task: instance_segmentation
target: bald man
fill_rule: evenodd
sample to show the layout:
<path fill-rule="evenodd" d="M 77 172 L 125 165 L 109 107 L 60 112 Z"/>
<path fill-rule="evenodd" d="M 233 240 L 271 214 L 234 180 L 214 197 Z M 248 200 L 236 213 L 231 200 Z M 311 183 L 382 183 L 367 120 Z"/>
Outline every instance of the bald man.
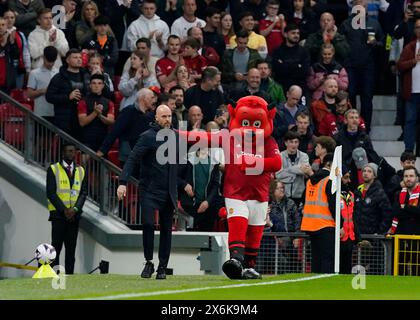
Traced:
<path fill-rule="evenodd" d="M 203 114 L 201 109 L 199 106 L 195 105 L 191 107 L 190 107 L 188 111 L 188 123 L 187 130 L 200 129 L 205 129 L 205 125 L 202 122 L 203 118 Z"/>
<path fill-rule="evenodd" d="M 334 17 L 330 12 L 326 12 L 321 15 L 320 20 L 320 29 L 316 32 L 309 35 L 304 45 L 308 50 L 310 52 L 312 64 L 318 62 L 320 58 L 321 46 L 327 42 L 332 43 L 335 49 L 335 59 L 341 64 L 343 64 L 350 51 L 350 47 L 344 35 L 337 32 L 337 28 Z"/>
<path fill-rule="evenodd" d="M 259 96 L 265 99 L 269 103 L 271 103 L 271 98 L 267 92 L 260 90 L 261 80 L 261 75 L 260 71 L 256 68 L 250 68 L 246 77 L 246 82 L 243 88 L 231 91 L 230 99 L 237 101 L 242 97 L 252 95 Z"/>
<path fill-rule="evenodd" d="M 171 129 L 172 115 L 171 109 L 165 105 L 161 105 L 156 109 L 155 122 L 150 125 L 150 129 L 141 134 L 134 148 L 130 154 L 121 174 L 117 191 L 118 200 L 122 200 L 126 196 L 127 188 L 127 183 L 132 172 L 136 166 L 140 166 L 139 183 L 139 200 L 141 208 L 143 232 L 143 241 L 144 255 L 146 262 L 143 270 L 141 274 L 141 278 L 150 278 L 155 270 L 153 262 L 154 234 L 154 215 L 155 209 L 159 211 L 160 236 L 159 251 L 159 263 L 157 271 L 156 279 L 166 279 L 166 270 L 169 259 L 171 246 L 172 225 L 172 221 L 174 210 L 177 206 L 177 201 L 178 197 L 177 190 L 177 182 L 178 163 L 163 162 L 164 159 L 159 158 L 158 148 L 165 143 L 175 147 L 175 150 L 169 150 L 169 157 L 173 156 L 171 152 L 176 152 L 176 160 L 178 152 L 177 134 Z M 163 132 L 166 136 L 172 132 L 175 143 L 157 140 L 157 135 L 160 130 L 166 130 Z"/>

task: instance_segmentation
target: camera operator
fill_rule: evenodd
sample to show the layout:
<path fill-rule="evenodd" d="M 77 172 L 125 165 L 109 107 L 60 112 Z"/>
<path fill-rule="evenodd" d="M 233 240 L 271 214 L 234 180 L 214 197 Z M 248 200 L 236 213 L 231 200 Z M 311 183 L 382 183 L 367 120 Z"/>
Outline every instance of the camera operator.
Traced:
<path fill-rule="evenodd" d="M 409 3 L 405 12 L 404 11 L 404 16 L 403 21 L 401 21 L 399 25 L 395 28 L 394 35 L 394 39 L 399 39 L 404 38 L 404 46 L 408 43 L 415 38 L 414 29 L 414 25 L 416 20 L 420 18 L 420 0 L 414 0 L 410 5 Z"/>

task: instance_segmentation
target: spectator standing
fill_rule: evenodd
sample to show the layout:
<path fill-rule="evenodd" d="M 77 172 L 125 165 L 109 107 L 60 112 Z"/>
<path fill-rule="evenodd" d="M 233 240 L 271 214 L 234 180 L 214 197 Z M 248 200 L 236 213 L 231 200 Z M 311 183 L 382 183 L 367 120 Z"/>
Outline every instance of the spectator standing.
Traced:
<path fill-rule="evenodd" d="M 265 37 L 254 32 L 253 30 L 255 26 L 255 22 L 254 17 L 252 12 L 246 11 L 239 15 L 239 19 L 240 29 L 248 32 L 249 41 L 248 46 L 249 48 L 257 50 L 262 58 L 266 58 L 268 52 L 267 45 Z M 237 45 L 236 36 L 232 36 L 230 39 L 230 48 L 235 48 Z"/>
<path fill-rule="evenodd" d="M 100 74 L 104 76 L 104 88 L 102 94 L 105 97 L 109 99 L 114 99 L 114 89 L 113 82 L 109 74 L 105 73 L 103 67 L 103 58 L 100 54 L 95 52 L 89 56 L 88 60 L 87 71 L 84 76 L 85 87 L 89 87 L 90 83 L 90 79 L 91 75 L 96 74 Z"/>
<path fill-rule="evenodd" d="M 420 137 L 416 137 L 418 122 L 419 122 L 418 117 L 419 113 L 418 110 L 420 103 L 420 23 L 420 19 L 417 19 L 414 26 L 414 31 L 416 35 L 416 39 L 410 42 L 403 50 L 397 64 L 398 69 L 402 73 L 403 85 L 403 97 L 406 102 L 405 111 L 404 137 L 405 151 L 413 153 L 416 145 L 416 151 L 418 154 L 420 147 Z"/>
<path fill-rule="evenodd" d="M 215 49 L 219 57 L 223 57 L 226 46 L 224 39 L 218 32 L 221 24 L 221 13 L 218 9 L 213 7 L 209 7 L 206 12 L 206 24 L 203 29 L 203 40 L 204 38 L 203 44 L 208 47 Z M 214 65 L 217 66 L 218 64 Z"/>
<path fill-rule="evenodd" d="M 255 68 L 250 68 L 246 77 L 246 81 L 243 87 L 239 89 L 233 90 L 230 93 L 230 99 L 236 101 L 245 96 L 252 95 L 261 97 L 269 103 L 272 103 L 271 98 L 266 92 L 261 90 L 261 75 L 259 70 Z"/>
<path fill-rule="evenodd" d="M 296 115 L 296 126 L 291 128 L 291 130 L 299 134 L 299 150 L 307 154 L 309 158 L 309 162 L 312 164 L 315 157 L 315 148 L 316 144 L 315 140 L 316 138 L 313 133 L 310 125 L 311 125 L 310 117 L 308 112 L 301 112 Z"/>
<path fill-rule="evenodd" d="M 220 180 L 220 176 L 219 165 L 216 150 L 207 148 L 201 149 L 187 154 L 187 164 L 182 166 L 179 174 L 180 180 L 180 190 L 183 190 L 180 196 L 181 204 L 183 209 L 194 218 L 194 231 L 214 231 L 214 226 L 217 219 L 218 209 L 224 206 L 223 199 L 219 196 Z"/>
<path fill-rule="evenodd" d="M 382 47 L 385 41 L 385 37 L 378 21 L 372 18 L 367 15 L 367 7 L 366 0 L 353 0 L 353 7 L 360 5 L 364 6 L 366 15 L 366 20 L 365 22 L 366 28 L 362 29 L 357 29 L 353 28 L 352 24 L 355 18 L 355 13 L 343 22 L 339 29 L 339 33 L 345 36 L 350 46 L 349 58 L 345 68 L 348 73 L 349 83 L 349 94 L 352 105 L 356 108 L 356 95 L 360 93 L 361 108 L 361 115 L 365 121 L 366 125 L 366 129 L 369 134 L 370 131 L 373 107 L 372 103 L 374 91 L 375 79 L 375 50 Z"/>
<path fill-rule="evenodd" d="M 52 46 L 46 46 L 43 51 L 43 65 L 40 67 L 35 69 L 30 72 L 28 80 L 27 91 L 28 97 L 34 100 L 34 113 L 52 123 L 54 122 L 54 106 L 46 101 L 45 95 L 47 91 L 48 86 L 52 78 L 58 73 L 58 69 L 54 67 L 54 65 L 58 55 L 58 52 L 56 48 Z"/>
<path fill-rule="evenodd" d="M 43 63 L 43 49 L 48 46 L 53 46 L 57 48 L 59 54 L 54 67 L 59 68 L 62 64 L 61 57 L 64 57 L 69 49 L 68 43 L 63 32 L 55 27 L 53 24 L 53 18 L 51 9 L 45 8 L 38 13 L 38 20 L 39 25 L 36 26 L 35 30 L 30 33 L 28 38 L 29 48 L 32 60 L 32 68 L 34 69 L 40 67 Z"/>
<path fill-rule="evenodd" d="M 13 12 L 17 13 L 16 18 L 16 26 L 20 31 L 24 33 L 25 37 L 28 37 L 29 33 L 33 31 L 36 27 L 38 12 L 44 8 L 45 8 L 44 4 L 42 0 L 8 0 L 8 9 L 13 11 Z"/>
<path fill-rule="evenodd" d="M 159 59 L 155 57 L 151 56 L 151 42 L 149 38 L 141 38 L 136 41 L 136 49 L 144 55 L 146 60 L 146 64 L 147 68 L 152 76 L 154 75 L 156 78 L 156 64 Z M 131 65 L 131 57 L 126 60 L 123 70 L 123 72 L 124 72 L 129 70 Z"/>
<path fill-rule="evenodd" d="M 154 108 L 153 104 L 154 98 L 154 94 L 151 89 L 143 88 L 138 91 L 136 101 L 131 105 L 120 112 L 111 130 L 106 137 L 101 146 L 97 151 L 97 155 L 101 157 L 107 154 L 110 149 L 117 138 L 119 139 L 119 160 L 121 161 L 121 165 L 123 166 L 136 143 L 140 134 L 148 130 L 150 122 L 152 122 L 154 114 L 153 113 Z"/>
<path fill-rule="evenodd" d="M 168 106 L 160 105 L 156 111 L 156 122 L 151 125 L 150 129 L 143 133 L 139 138 L 125 165 L 119 181 L 119 186 L 117 190 L 118 199 L 121 200 L 126 196 L 127 189 L 126 185 L 136 165 L 140 164 L 139 194 L 142 195 L 140 199 L 143 227 L 143 246 L 146 263 L 141 275 L 142 278 L 150 278 L 154 272 L 153 256 L 154 244 L 154 217 L 155 209 L 159 211 L 160 236 L 159 251 L 159 264 L 157 271 L 156 279 L 166 279 L 166 270 L 169 259 L 171 247 L 172 226 L 172 222 L 174 210 L 177 206 L 178 170 L 178 165 L 169 163 L 163 164 L 158 163 L 157 149 L 163 144 L 168 142 L 158 140 L 156 136 L 159 130 L 163 129 L 170 130 L 171 122 L 171 111 Z M 159 180 L 154 178 L 159 176 Z"/>
<path fill-rule="evenodd" d="M 235 35 L 232 21 L 232 17 L 229 13 L 225 12 L 222 12 L 221 17 L 220 24 L 220 28 L 218 29 L 218 33 L 224 38 L 225 46 L 226 44 L 226 49 L 230 49 L 230 38 Z"/>
<path fill-rule="evenodd" d="M 169 90 L 169 94 L 173 95 L 175 98 L 175 109 L 173 113 L 173 117 L 175 117 L 177 121 L 178 125 L 178 128 L 182 130 L 187 130 L 186 126 L 184 127 L 179 125 L 184 122 L 186 123 L 188 120 L 188 111 L 185 106 L 184 103 L 184 96 L 185 92 L 182 86 L 176 85 Z"/>
<path fill-rule="evenodd" d="M 395 200 L 395 196 L 397 192 L 401 190 L 401 188 L 405 187 L 403 179 L 403 170 L 408 167 L 415 167 L 416 161 L 416 157 L 413 153 L 403 152 L 400 157 L 400 164 L 402 169 L 398 170 L 395 175 L 392 176 L 389 183 L 386 185 L 384 185 L 384 188 L 392 205 L 394 205 L 396 201 Z"/>
<path fill-rule="evenodd" d="M 323 92 L 323 85 L 327 79 L 336 79 L 339 90 L 347 90 L 348 86 L 348 76 L 346 71 L 344 67 L 335 61 L 335 48 L 330 44 L 324 44 L 321 48 L 321 61 L 315 63 L 311 66 L 307 80 L 307 84 L 309 89 L 313 91 L 312 99 L 316 100 L 321 99 Z"/>
<path fill-rule="evenodd" d="M 284 90 L 289 90 L 290 86 L 295 85 L 300 86 L 305 93 L 306 83 L 306 78 L 309 71 L 310 63 L 310 58 L 308 52 L 303 47 L 299 46 L 300 36 L 300 31 L 297 25 L 290 23 L 284 28 L 285 37 L 285 41 L 281 46 L 274 50 L 272 58 L 273 64 L 274 80 L 281 84 Z"/>
<path fill-rule="evenodd" d="M 62 0 L 62 9 L 64 12 L 64 25 L 62 29 L 60 25 L 60 28 L 64 34 L 70 48 L 74 48 L 78 47 L 76 36 L 76 26 L 80 18 L 79 14 L 78 14 L 80 10 L 76 7 L 82 3 L 78 0 Z M 46 6 L 53 9 L 53 6 Z"/>
<path fill-rule="evenodd" d="M 127 35 L 128 47 L 131 51 L 135 49 L 137 40 L 143 37 L 151 39 L 151 55 L 161 59 L 164 55 L 164 53 L 170 32 L 167 23 L 160 18 L 156 13 L 156 2 L 153 0 L 144 0 L 141 9 L 142 13 L 139 18 L 131 23 L 127 30 Z"/>
<path fill-rule="evenodd" d="M 332 138 L 328 136 L 321 136 L 316 138 L 315 139 L 315 159 L 312 163 L 312 167 L 313 171 L 317 172 L 320 168 L 326 155 L 329 153 L 333 153 L 335 149 L 336 145 L 336 143 L 333 138 Z"/>
<path fill-rule="evenodd" d="M 420 192 L 419 173 L 417 169 L 413 166 L 407 166 L 402 171 L 404 187 L 400 191 L 395 197 L 393 226 L 392 227 L 395 231 L 396 234 L 416 235 L 420 235 L 420 211 L 419 196 Z"/>
<path fill-rule="evenodd" d="M 14 30 L 17 35 L 15 39 L 19 50 L 19 57 L 18 64 L 16 67 L 16 88 L 23 89 L 25 80 L 29 74 L 31 70 L 31 59 L 28 42 L 26 37 L 21 31 L 17 30 L 15 26 L 16 18 L 16 13 L 10 10 L 6 10 L 3 16 L 6 21 L 7 25 L 7 30 L 10 35 Z"/>
<path fill-rule="evenodd" d="M 320 18 L 320 29 L 316 32 L 309 35 L 305 42 L 305 48 L 307 48 L 311 56 L 312 63 L 316 63 L 318 61 L 323 58 L 321 49 L 323 45 L 330 44 L 335 48 L 335 58 L 340 65 L 344 64 L 349 53 L 350 49 L 349 45 L 344 35 L 337 32 L 337 27 L 335 24 L 334 16 L 328 12 L 324 12 Z"/>
<path fill-rule="evenodd" d="M 265 91 L 270 97 L 272 102 L 277 104 L 286 102 L 286 100 L 282 86 L 279 84 L 271 77 L 272 73 L 272 69 L 270 63 L 264 60 L 261 60 L 257 62 L 256 68 L 260 71 L 261 77 L 261 82 L 260 87 L 261 91 Z"/>
<path fill-rule="evenodd" d="M 249 42 L 249 37 L 247 31 L 242 30 L 237 33 L 235 37 L 235 41 L 237 44 L 236 48 L 226 50 L 222 61 L 222 77 L 223 83 L 229 85 L 232 89 L 240 87 L 241 83 L 240 82 L 244 81 L 247 73 L 249 69 L 257 67 L 256 66 L 257 61 L 261 60 L 261 57 L 256 49 L 250 48 L 248 44 Z"/>
<path fill-rule="evenodd" d="M 294 201 L 299 208 L 302 203 L 302 200 L 305 188 L 305 177 L 311 176 L 313 172 L 309 163 L 309 159 L 307 154 L 299 150 L 298 151 L 299 141 L 299 136 L 296 132 L 288 131 L 284 137 L 284 142 L 286 146 L 286 149 L 280 153 L 282 161 L 282 169 L 276 173 L 276 178 L 284 184 L 285 190 L 287 197 Z"/>
<path fill-rule="evenodd" d="M 96 33 L 90 38 L 88 38 L 82 46 L 82 49 L 86 49 L 90 51 L 94 51 L 102 55 L 103 59 L 103 64 L 104 70 L 113 80 L 115 66 L 118 60 L 118 45 L 117 41 L 113 36 L 109 35 L 110 31 L 110 21 L 108 17 L 104 16 L 99 16 L 94 19 L 94 26 Z"/>
<path fill-rule="evenodd" d="M 153 86 L 159 86 L 158 81 L 151 74 L 147 68 L 145 61 L 145 56 L 139 51 L 137 50 L 132 53 L 131 58 L 131 67 L 128 72 L 124 72 L 121 78 L 118 88 L 124 98 L 121 102 L 120 110 L 121 110 L 128 106 L 133 104 L 136 99 L 137 92 L 142 88 L 147 88 Z"/>
<path fill-rule="evenodd" d="M 215 67 L 207 67 L 203 72 L 202 76 L 202 80 L 200 84 L 192 87 L 187 90 L 185 94 L 185 98 L 184 102 L 187 109 L 193 105 L 199 105 L 201 108 L 204 116 L 203 119 L 204 126 L 208 122 L 213 120 L 215 116 L 217 108 L 224 103 L 224 100 L 222 92 L 218 90 L 218 88 L 220 81 L 220 71 Z"/>
<path fill-rule="evenodd" d="M 403 20 L 396 26 L 393 33 L 393 37 L 396 39 L 403 39 L 403 45 L 404 47 L 412 41 L 416 37 L 415 30 L 415 24 L 416 20 L 420 17 L 420 0 L 414 0 L 409 4 L 408 4 L 403 16 Z"/>
<path fill-rule="evenodd" d="M 300 40 L 305 40 L 309 34 L 313 33 L 317 30 L 316 23 L 316 15 L 310 7 L 309 3 L 302 0 L 294 0 L 292 3 L 292 8 L 285 11 L 285 16 L 287 24 L 295 24 L 299 27 L 300 31 Z"/>
<path fill-rule="evenodd" d="M 369 163 L 363 167 L 363 184 L 360 185 L 355 192 L 354 220 L 357 239 L 361 239 L 361 234 L 386 234 L 391 227 L 392 213 L 392 208 L 380 181 L 377 179 L 378 167 L 375 163 Z"/>
<path fill-rule="evenodd" d="M 355 240 L 354 223 L 353 219 L 354 203 L 354 193 L 350 189 L 350 180 L 351 182 L 350 172 L 347 166 L 343 165 L 342 167 L 341 188 L 340 203 L 341 213 L 340 244 L 340 274 L 351 274 L 352 268 L 352 258 L 353 248 Z"/>
<path fill-rule="evenodd" d="M 85 71 L 81 69 L 82 61 L 81 54 L 78 49 L 70 49 L 66 55 L 66 59 L 67 67 L 63 66 L 59 69 L 59 71 L 51 80 L 46 93 L 46 100 L 54 105 L 55 125 L 78 140 L 80 136 L 80 128 L 77 117 L 77 103 L 81 100 L 88 90 L 84 83 L 84 75 Z"/>
<path fill-rule="evenodd" d="M 312 101 L 310 108 L 313 118 L 315 126 L 315 133 L 321 135 L 329 135 L 330 131 L 331 124 L 327 122 L 325 121 L 327 116 L 330 114 L 334 117 L 336 110 L 335 111 L 336 105 L 336 96 L 338 92 L 338 84 L 336 80 L 332 78 L 324 80 L 323 87 L 323 94 L 321 99 Z M 336 125 L 334 123 L 332 125 Z"/>
<path fill-rule="evenodd" d="M 188 37 L 191 37 L 195 39 L 199 42 L 200 46 L 198 52 L 201 56 L 203 56 L 206 60 L 207 65 L 212 66 L 218 66 L 221 60 L 220 60 L 223 55 L 224 51 L 223 50 L 221 57 L 214 48 L 210 46 L 203 44 L 204 39 L 203 38 L 203 30 L 197 27 L 193 27 L 189 29 L 187 33 Z"/>
<path fill-rule="evenodd" d="M 173 86 L 177 84 L 176 71 L 176 67 L 184 64 L 182 57 L 179 52 L 181 45 L 181 41 L 179 37 L 174 35 L 169 36 L 167 45 L 168 47 L 168 51 L 166 56 L 158 60 L 156 64 L 156 75 L 159 82 L 162 88 L 165 88 L 165 91 L 169 90 Z"/>
<path fill-rule="evenodd" d="M 51 165 L 47 170 L 46 187 L 46 192 L 48 201 L 49 219 L 52 225 L 52 245 L 55 249 L 57 254 L 52 266 L 60 264 L 59 259 L 63 244 L 65 247 L 65 274 L 74 274 L 75 254 L 80 218 L 83 211 L 83 207 L 87 196 L 87 179 L 85 169 L 75 163 L 76 149 L 75 144 L 67 143 L 63 147 L 63 151 L 62 160 Z"/>
<path fill-rule="evenodd" d="M 16 65 L 18 61 L 19 57 L 19 49 L 16 43 L 16 31 L 13 31 L 9 34 L 7 30 L 7 24 L 4 18 L 0 17 L 0 89 L 8 93 L 12 89 L 16 88 Z"/>
<path fill-rule="evenodd" d="M 102 94 L 105 84 L 104 86 L 105 77 L 101 74 L 93 74 L 90 79 L 90 91 L 78 104 L 78 117 L 79 123 L 82 129 L 81 136 L 81 141 L 90 148 L 95 151 L 99 149 L 103 142 L 107 134 L 109 127 L 114 124 L 114 104 Z"/>
<path fill-rule="evenodd" d="M 171 35 L 177 35 L 182 41 L 186 39 L 187 35 L 187 31 L 192 27 L 197 27 L 202 28 L 206 25 L 205 21 L 196 17 L 195 13 L 197 9 L 196 0 L 184 0 L 183 7 L 183 15 L 179 18 L 174 21 L 171 27 Z"/>
<path fill-rule="evenodd" d="M 266 7 L 266 14 L 265 18 L 259 21 L 259 28 L 260 34 L 266 38 L 267 45 L 268 49 L 268 55 L 272 56 L 273 50 L 283 43 L 283 30 L 286 25 L 285 18 L 283 14 L 279 14 L 280 5 L 277 0 L 268 0 Z"/>
<path fill-rule="evenodd" d="M 95 32 L 94 25 L 94 19 L 99 16 L 99 10 L 97 4 L 91 0 L 86 0 L 83 4 L 81 11 L 81 21 L 78 22 L 75 29 L 76 34 L 76 38 L 78 46 L 82 46 L 85 42 L 85 41 L 93 36 Z"/>
<path fill-rule="evenodd" d="M 332 154 L 328 154 L 323 159 L 321 169 L 310 177 L 306 185 L 302 222 L 301 223 L 301 230 L 305 231 L 309 234 L 311 243 L 311 253 L 312 257 L 311 264 L 311 272 L 316 273 L 334 273 L 335 225 L 335 195 L 332 194 L 331 189 L 332 182 L 329 178 L 333 156 Z"/>

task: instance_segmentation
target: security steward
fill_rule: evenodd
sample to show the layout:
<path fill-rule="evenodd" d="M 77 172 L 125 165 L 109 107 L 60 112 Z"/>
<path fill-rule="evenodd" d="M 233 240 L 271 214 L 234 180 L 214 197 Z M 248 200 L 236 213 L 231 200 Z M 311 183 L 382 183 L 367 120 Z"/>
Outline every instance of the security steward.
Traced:
<path fill-rule="evenodd" d="M 50 212 L 49 220 L 52 224 L 52 246 L 56 249 L 57 257 L 52 265 L 58 265 L 61 250 L 64 242 L 65 250 L 65 270 L 66 274 L 74 274 L 75 254 L 80 218 L 87 194 L 87 190 L 86 173 L 84 168 L 76 164 L 75 160 L 76 152 L 76 146 L 70 142 L 63 145 L 63 156 L 61 161 L 53 164 L 48 168 L 47 173 L 46 190 L 48 201 L 48 209 Z"/>
<path fill-rule="evenodd" d="M 310 236 L 312 254 L 311 269 L 313 273 L 334 273 L 335 225 L 335 197 L 331 192 L 331 186 L 332 182 L 329 178 L 330 171 L 333 158 L 333 154 L 329 153 L 324 157 L 320 170 L 313 174 L 307 182 L 305 193 L 305 199 L 303 210 L 303 216 L 301 224 L 301 231 L 306 231 Z"/>

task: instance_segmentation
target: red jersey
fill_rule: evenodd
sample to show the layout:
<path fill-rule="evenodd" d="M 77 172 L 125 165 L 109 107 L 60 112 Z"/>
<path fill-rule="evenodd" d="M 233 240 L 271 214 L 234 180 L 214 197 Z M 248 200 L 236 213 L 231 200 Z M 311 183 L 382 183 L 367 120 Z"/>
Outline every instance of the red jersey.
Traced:
<path fill-rule="evenodd" d="M 265 37 L 266 39 L 268 50 L 268 54 L 271 56 L 274 50 L 275 49 L 283 43 L 283 40 L 282 27 L 279 21 L 274 27 L 270 33 Z M 259 30 L 262 31 L 268 28 L 273 22 L 274 21 L 264 19 L 259 21 Z"/>
<path fill-rule="evenodd" d="M 157 61 L 155 69 L 156 69 L 156 74 L 157 78 L 158 78 L 163 75 L 168 76 L 176 67 L 176 62 L 169 58 L 165 56 Z"/>
<path fill-rule="evenodd" d="M 202 55 L 198 54 L 197 56 L 193 58 L 189 57 L 184 57 L 184 61 L 185 65 L 188 69 L 190 74 L 194 74 L 201 75 L 204 70 L 207 66 L 207 61 Z"/>
<path fill-rule="evenodd" d="M 88 116 L 88 111 L 87 107 L 86 102 L 85 100 L 80 100 L 78 104 L 78 114 L 87 114 Z M 114 115 L 114 105 L 112 101 L 109 101 L 108 108 L 107 116 L 110 115 Z"/>
<path fill-rule="evenodd" d="M 234 143 L 232 138 L 230 146 L 230 154 L 225 154 L 225 158 L 229 160 L 229 164 L 225 164 L 225 174 L 223 192 L 224 197 L 234 199 L 245 201 L 250 200 L 256 200 L 261 202 L 265 202 L 269 200 L 269 188 L 272 172 L 264 172 L 258 175 L 248 175 L 240 169 L 241 165 L 239 164 L 235 164 L 235 158 L 239 158 L 244 154 L 243 147 Z M 271 136 L 265 140 L 263 151 L 253 150 L 253 154 L 248 154 L 248 156 L 259 158 L 266 158 L 279 157 L 280 152 L 279 152 L 277 143 Z"/>

